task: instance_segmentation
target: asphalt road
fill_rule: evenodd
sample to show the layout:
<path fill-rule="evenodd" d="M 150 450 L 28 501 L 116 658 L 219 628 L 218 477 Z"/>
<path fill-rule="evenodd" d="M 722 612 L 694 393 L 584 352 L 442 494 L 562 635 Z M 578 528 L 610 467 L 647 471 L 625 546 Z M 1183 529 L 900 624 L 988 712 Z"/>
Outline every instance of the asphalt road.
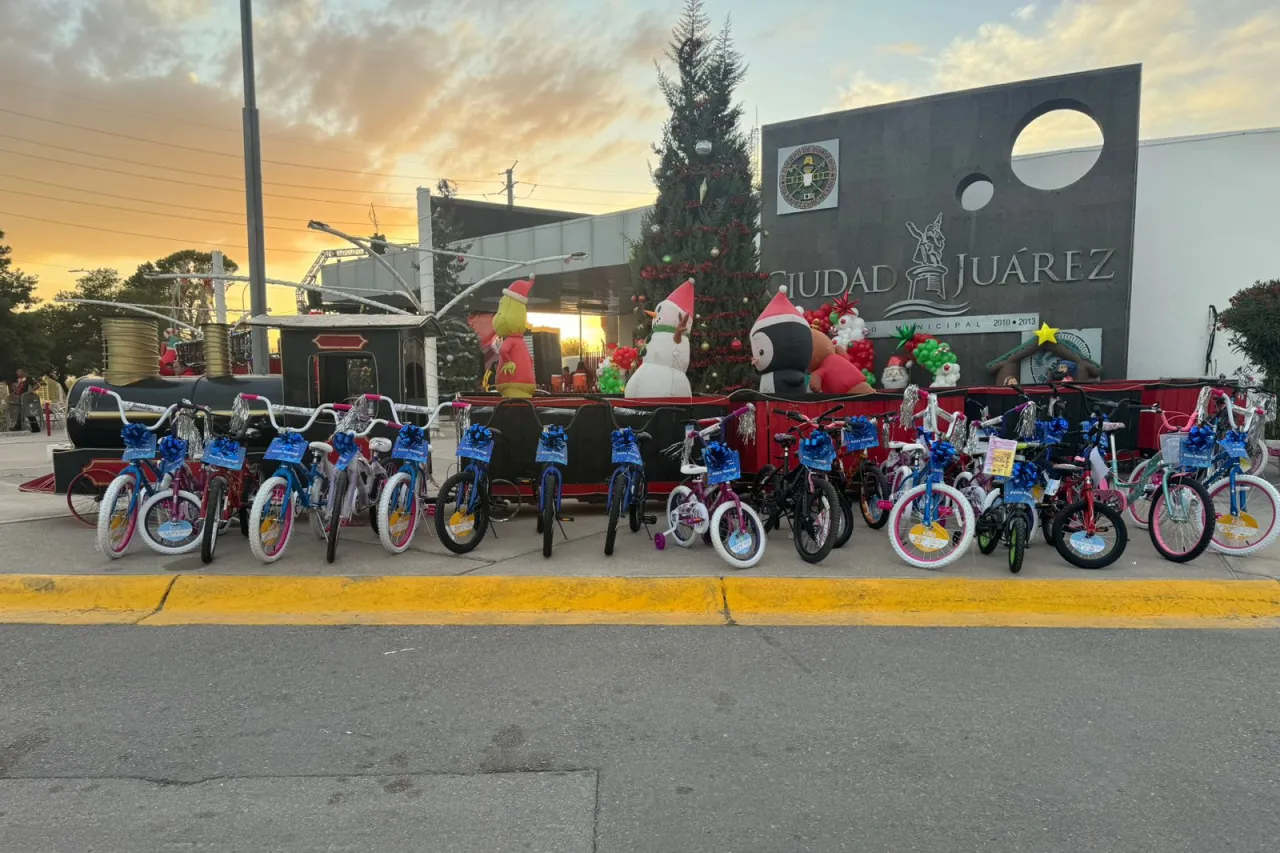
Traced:
<path fill-rule="evenodd" d="M 145 852 L 149 850 L 608 851 L 932 851 L 1272 851 L 1280 834 L 1280 634 L 1273 632 L 920 629 L 580 628 L 90 628 L 2 626 L 0 630 L 0 850 Z"/>

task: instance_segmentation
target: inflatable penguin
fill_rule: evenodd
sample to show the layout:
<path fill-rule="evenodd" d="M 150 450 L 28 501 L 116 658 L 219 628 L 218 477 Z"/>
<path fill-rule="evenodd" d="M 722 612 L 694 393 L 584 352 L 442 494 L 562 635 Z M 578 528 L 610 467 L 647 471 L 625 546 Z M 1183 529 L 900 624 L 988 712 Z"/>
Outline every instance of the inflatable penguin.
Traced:
<path fill-rule="evenodd" d="M 752 365 L 762 374 L 759 389 L 762 394 L 803 394 L 807 389 L 806 372 L 813 353 L 813 340 L 811 330 L 795 307 L 786 296 L 786 287 L 782 286 L 750 329 Z"/>

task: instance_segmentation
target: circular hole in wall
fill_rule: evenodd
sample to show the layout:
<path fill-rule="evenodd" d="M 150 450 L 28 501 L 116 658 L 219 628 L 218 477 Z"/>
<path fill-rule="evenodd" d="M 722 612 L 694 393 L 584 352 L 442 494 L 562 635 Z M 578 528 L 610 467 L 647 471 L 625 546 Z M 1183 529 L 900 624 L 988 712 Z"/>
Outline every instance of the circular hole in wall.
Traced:
<path fill-rule="evenodd" d="M 1054 190 L 1070 186 L 1088 173 L 1100 156 L 1104 140 L 1101 129 L 1095 120 L 1078 109 L 1060 108 L 1046 112 L 1027 124 L 1015 139 L 1012 150 L 1012 171 L 1025 185 L 1042 190 Z M 1062 152 L 1051 156 L 1044 156 L 1049 152 Z"/>
<path fill-rule="evenodd" d="M 962 207 L 967 211 L 976 211 L 981 209 L 989 203 L 994 194 L 994 186 L 992 182 L 987 176 L 975 173 L 964 178 L 957 187 L 957 197 Z"/>

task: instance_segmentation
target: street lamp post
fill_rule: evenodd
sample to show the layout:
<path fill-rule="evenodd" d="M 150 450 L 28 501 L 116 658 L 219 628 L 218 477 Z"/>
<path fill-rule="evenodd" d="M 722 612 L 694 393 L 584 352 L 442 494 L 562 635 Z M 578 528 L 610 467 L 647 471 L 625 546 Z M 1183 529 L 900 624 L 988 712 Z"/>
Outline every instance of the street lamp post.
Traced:
<path fill-rule="evenodd" d="M 251 0 L 240 0 L 244 98 L 243 119 L 244 153 L 250 285 L 250 308 L 253 316 L 267 313 L 260 139 L 259 122 L 256 98 L 253 45 Z M 266 327 L 254 327 L 251 332 L 253 370 L 264 374 L 269 371 L 269 345 Z"/>

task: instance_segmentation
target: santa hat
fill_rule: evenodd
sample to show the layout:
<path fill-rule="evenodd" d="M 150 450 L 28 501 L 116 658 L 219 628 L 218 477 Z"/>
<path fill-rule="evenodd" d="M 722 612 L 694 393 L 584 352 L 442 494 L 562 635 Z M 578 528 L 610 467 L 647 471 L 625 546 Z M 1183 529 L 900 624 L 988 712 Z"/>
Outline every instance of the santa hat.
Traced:
<path fill-rule="evenodd" d="M 780 323 L 795 323 L 802 326 L 808 325 L 799 312 L 802 310 L 793 305 L 786 295 L 787 289 L 782 285 L 751 328 L 752 333 Z"/>
<path fill-rule="evenodd" d="M 886 368 L 897 367 L 905 369 L 909 368 L 911 365 L 911 361 L 897 354 L 890 356 L 885 366 Z"/>
<path fill-rule="evenodd" d="M 502 291 L 503 295 L 510 297 L 523 304 L 527 305 L 529 292 L 534 283 L 532 278 L 528 280 L 518 280 L 514 282 Z"/>
<path fill-rule="evenodd" d="M 685 314 L 692 316 L 694 309 L 694 282 L 691 277 L 684 282 L 663 301 L 672 302 L 681 311 Z"/>

